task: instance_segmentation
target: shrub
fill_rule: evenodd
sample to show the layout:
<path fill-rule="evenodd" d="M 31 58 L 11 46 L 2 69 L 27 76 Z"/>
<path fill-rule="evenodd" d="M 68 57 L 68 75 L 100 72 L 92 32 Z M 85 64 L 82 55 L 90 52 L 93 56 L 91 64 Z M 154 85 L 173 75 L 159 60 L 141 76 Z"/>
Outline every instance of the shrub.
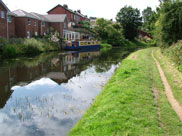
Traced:
<path fill-rule="evenodd" d="M 17 54 L 17 50 L 15 46 L 10 44 L 9 45 L 5 45 L 3 48 L 3 56 L 8 57 L 12 57 L 16 55 Z"/>
<path fill-rule="evenodd" d="M 166 56 L 170 57 L 170 58 L 177 66 L 179 71 L 182 71 L 182 41 L 181 40 L 179 41 L 168 48 L 165 48 L 163 51 L 163 52 Z"/>
<path fill-rule="evenodd" d="M 7 45 L 8 45 L 8 40 L 7 40 L 4 38 L 0 38 L 0 44 L 4 46 Z"/>
<path fill-rule="evenodd" d="M 46 50 L 43 49 L 44 44 L 43 46 L 43 43 L 33 38 L 29 39 L 27 39 L 24 41 L 24 45 L 23 50 L 25 54 L 37 54 Z"/>
<path fill-rule="evenodd" d="M 101 43 L 101 48 L 112 48 L 112 45 L 105 43 Z"/>

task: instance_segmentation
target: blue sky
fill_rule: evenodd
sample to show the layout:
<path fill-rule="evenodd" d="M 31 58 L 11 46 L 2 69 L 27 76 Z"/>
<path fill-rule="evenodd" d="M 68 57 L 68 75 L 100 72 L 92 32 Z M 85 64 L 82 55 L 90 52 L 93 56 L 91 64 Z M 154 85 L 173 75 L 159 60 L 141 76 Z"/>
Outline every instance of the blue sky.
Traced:
<path fill-rule="evenodd" d="M 4 2 L 12 11 L 18 9 L 22 9 L 29 12 L 35 12 L 43 14 L 46 14 L 46 12 L 58 4 L 68 4 L 68 7 L 71 9 L 75 10 L 80 9 L 83 14 L 85 15 L 99 17 L 103 17 L 107 19 L 115 18 L 116 15 L 119 10 L 126 5 L 130 5 L 133 7 L 140 9 L 141 11 L 147 7 L 147 6 L 151 6 L 154 10 L 159 4 L 158 0 L 3 0 Z"/>

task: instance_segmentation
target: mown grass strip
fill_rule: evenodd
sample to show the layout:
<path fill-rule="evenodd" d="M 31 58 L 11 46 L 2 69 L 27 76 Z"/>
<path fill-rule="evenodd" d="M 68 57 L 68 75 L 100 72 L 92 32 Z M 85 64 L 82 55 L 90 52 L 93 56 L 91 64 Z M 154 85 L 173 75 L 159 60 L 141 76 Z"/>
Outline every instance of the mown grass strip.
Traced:
<path fill-rule="evenodd" d="M 89 135 L 87 136 L 96 135 L 100 136 L 123 135 L 163 135 L 164 133 L 159 123 L 158 118 L 158 113 L 157 108 L 154 101 L 154 95 L 152 91 L 152 80 L 150 76 L 151 68 L 154 64 L 151 55 L 151 49 L 144 49 L 133 54 L 123 61 L 122 63 L 113 76 L 107 84 L 102 92 L 96 99 L 92 106 L 87 111 L 82 118 L 72 130 L 68 135 L 84 135 L 82 136 Z"/>
<path fill-rule="evenodd" d="M 173 135 L 182 136 L 182 124 L 179 120 L 175 112 L 171 107 L 166 97 L 163 85 L 159 75 L 158 70 L 152 58 L 151 53 L 154 49 L 154 55 L 158 60 L 161 64 L 164 61 L 168 61 L 160 52 L 159 48 L 150 48 L 148 49 L 141 50 L 132 54 L 126 59 L 122 63 L 121 65 L 107 84 L 102 92 L 96 99 L 93 105 L 87 111 L 82 118 L 72 130 L 69 135 L 98 136 L 109 136 L 116 135 L 120 136 L 131 135 L 158 136 L 169 135 L 169 136 Z M 157 105 L 154 100 L 154 95 L 152 92 L 152 87 L 156 87 L 158 93 Z M 174 73 L 170 69 L 169 71 L 165 70 L 166 73 L 170 72 Z M 160 120 L 159 118 L 158 111 L 160 111 Z M 172 79 L 175 77 L 169 77 Z M 162 122 L 162 126 L 160 125 Z"/>

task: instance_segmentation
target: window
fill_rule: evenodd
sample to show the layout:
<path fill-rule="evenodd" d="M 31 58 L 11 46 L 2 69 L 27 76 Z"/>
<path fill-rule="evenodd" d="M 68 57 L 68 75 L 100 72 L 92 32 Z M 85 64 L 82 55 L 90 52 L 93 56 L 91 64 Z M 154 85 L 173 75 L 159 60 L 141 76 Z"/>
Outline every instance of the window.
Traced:
<path fill-rule="evenodd" d="M 32 20 L 28 19 L 28 25 L 31 25 L 31 21 Z"/>
<path fill-rule="evenodd" d="M 45 27 L 45 22 L 42 22 L 42 27 Z"/>
<path fill-rule="evenodd" d="M 1 11 L 1 18 L 4 19 L 5 19 L 5 12 L 3 11 Z"/>
<path fill-rule="evenodd" d="M 12 17 L 10 16 L 8 16 L 8 22 L 12 22 Z"/>
<path fill-rule="evenodd" d="M 34 21 L 34 26 L 37 26 L 37 21 Z"/>

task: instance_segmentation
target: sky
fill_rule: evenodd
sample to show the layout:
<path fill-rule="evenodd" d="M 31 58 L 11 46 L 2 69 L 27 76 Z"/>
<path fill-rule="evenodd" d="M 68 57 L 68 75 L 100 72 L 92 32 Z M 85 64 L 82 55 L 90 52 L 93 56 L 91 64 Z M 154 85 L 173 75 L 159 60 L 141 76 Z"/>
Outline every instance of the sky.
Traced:
<path fill-rule="evenodd" d="M 59 4 L 64 5 L 62 4 L 67 4 L 69 9 L 75 10 L 80 9 L 82 13 L 83 14 L 88 16 L 88 17 L 92 16 L 93 17 L 102 17 L 108 19 L 115 19 L 116 15 L 119 11 L 120 9 L 126 5 L 129 5 L 135 8 L 137 8 L 141 10 L 141 11 L 147 7 L 148 6 L 152 7 L 155 11 L 155 9 L 159 4 L 159 0 L 3 0 L 3 1 L 8 7 L 11 11 L 18 9 L 20 9 L 24 10 L 28 12 L 36 12 L 42 14 L 46 14 L 47 12 L 48 11 L 54 7 Z"/>

